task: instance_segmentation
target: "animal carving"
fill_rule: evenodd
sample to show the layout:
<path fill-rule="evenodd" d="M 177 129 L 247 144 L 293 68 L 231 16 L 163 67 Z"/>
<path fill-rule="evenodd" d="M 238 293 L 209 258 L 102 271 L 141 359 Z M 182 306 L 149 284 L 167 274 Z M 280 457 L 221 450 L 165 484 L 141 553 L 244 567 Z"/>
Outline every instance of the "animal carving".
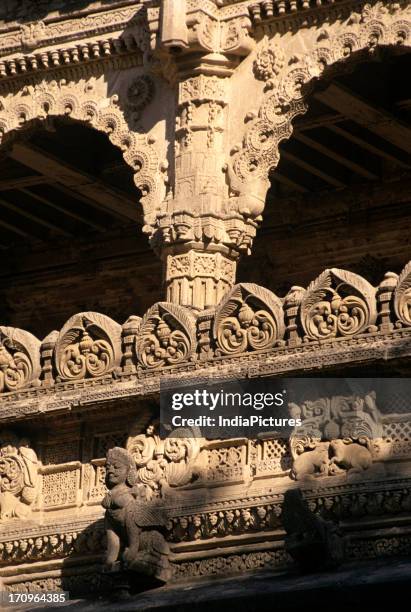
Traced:
<path fill-rule="evenodd" d="M 373 459 L 369 448 L 361 443 L 353 442 L 349 439 L 338 439 L 330 442 L 330 449 L 332 453 L 332 457 L 330 461 L 330 467 L 332 472 L 332 466 L 337 466 L 347 470 L 351 473 L 357 473 L 367 469 L 372 465 Z"/>
<path fill-rule="evenodd" d="M 312 449 L 295 456 L 293 466 L 291 472 L 291 476 L 296 480 L 300 480 L 306 478 L 312 478 L 328 474 L 329 462 L 329 442 L 318 442 Z"/>

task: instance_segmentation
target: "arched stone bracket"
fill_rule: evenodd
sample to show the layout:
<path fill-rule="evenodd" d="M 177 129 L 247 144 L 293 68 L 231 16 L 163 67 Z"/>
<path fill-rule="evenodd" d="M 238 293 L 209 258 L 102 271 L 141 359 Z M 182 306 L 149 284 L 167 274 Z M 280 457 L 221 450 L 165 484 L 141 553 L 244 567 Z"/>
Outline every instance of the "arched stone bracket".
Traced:
<path fill-rule="evenodd" d="M 389 46 L 395 48 L 410 46 L 411 34 L 411 8 L 398 2 L 379 2 L 363 6 L 361 12 L 353 13 L 347 20 L 324 24 L 322 30 L 320 25 L 299 32 L 298 38 L 275 36 L 271 38 L 265 37 L 259 44 L 252 61 L 248 62 L 248 69 L 256 80 L 264 83 L 262 88 L 253 87 L 259 102 L 244 114 L 246 129 L 242 142 L 238 143 L 238 135 L 230 135 L 233 143 L 228 175 L 230 185 L 237 198 L 238 209 L 244 206 L 244 201 L 254 202 L 256 189 L 262 193 L 260 215 L 264 207 L 264 189 L 269 187 L 268 176 L 279 163 L 279 143 L 290 138 L 293 130 L 292 123 L 296 116 L 303 114 L 308 110 L 307 100 L 315 82 L 322 76 L 327 77 L 343 72 L 357 62 L 373 56 L 380 46 Z M 236 132 L 239 125 L 234 125 Z"/>
<path fill-rule="evenodd" d="M 141 194 L 140 200 L 148 233 L 152 232 L 155 224 L 156 214 L 165 196 L 165 173 L 160 167 L 160 156 L 154 144 L 156 137 L 141 132 L 137 122 L 146 106 L 152 101 L 154 93 L 153 80 L 139 71 L 131 78 L 126 92 L 120 96 L 116 93 L 109 95 L 109 88 L 100 69 L 92 68 L 70 75 L 49 73 L 39 78 L 32 77 L 16 91 L 9 91 L 0 98 L 0 139 L 5 144 L 11 144 L 21 131 L 29 128 L 37 121 L 43 122 L 52 117 L 63 117 L 78 121 L 108 135 L 111 142 L 122 150 L 125 162 L 133 169 L 135 183 Z M 138 204 L 136 192 L 136 208 Z"/>

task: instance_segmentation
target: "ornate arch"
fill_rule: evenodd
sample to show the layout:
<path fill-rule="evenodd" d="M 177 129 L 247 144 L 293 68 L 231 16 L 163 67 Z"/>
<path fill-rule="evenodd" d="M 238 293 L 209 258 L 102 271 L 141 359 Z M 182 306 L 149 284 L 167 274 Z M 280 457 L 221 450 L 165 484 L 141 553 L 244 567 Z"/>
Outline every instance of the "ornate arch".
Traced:
<path fill-rule="evenodd" d="M 131 82 L 125 102 L 116 94 L 109 96 L 107 91 L 102 91 L 101 83 L 92 74 L 73 79 L 48 74 L 37 80 L 31 77 L 29 82 L 0 93 L 0 142 L 5 145 L 9 144 L 23 131 L 33 126 L 34 122 L 43 121 L 53 117 L 66 117 L 82 123 L 108 135 L 111 142 L 122 150 L 125 162 L 134 170 L 134 181 L 141 194 L 140 203 L 143 210 L 147 233 L 151 234 L 155 219 L 156 204 L 164 199 L 164 179 L 161 172 L 158 153 L 153 145 L 154 139 L 148 135 L 132 129 L 138 115 L 151 100 L 153 94 L 151 79 L 142 74 Z"/>
<path fill-rule="evenodd" d="M 373 56 L 380 47 L 402 48 L 411 46 L 411 7 L 402 2 L 378 2 L 374 5 L 366 4 L 360 13 L 352 13 L 346 21 L 334 23 L 316 31 L 314 37 L 308 29 L 302 47 L 310 49 L 302 54 L 282 48 L 280 38 L 264 38 L 257 51 L 252 68 L 256 79 L 264 82 L 262 102 L 257 112 L 248 112 L 245 118 L 247 126 L 243 142 L 232 149 L 232 160 L 228 170 L 230 187 L 238 196 L 240 213 L 243 202 L 257 201 L 255 214 L 260 214 L 264 207 L 265 194 L 269 185 L 268 174 L 279 164 L 279 146 L 282 141 L 290 138 L 293 131 L 293 120 L 308 110 L 308 99 L 316 81 L 322 78 L 328 78 L 345 71 Z"/>

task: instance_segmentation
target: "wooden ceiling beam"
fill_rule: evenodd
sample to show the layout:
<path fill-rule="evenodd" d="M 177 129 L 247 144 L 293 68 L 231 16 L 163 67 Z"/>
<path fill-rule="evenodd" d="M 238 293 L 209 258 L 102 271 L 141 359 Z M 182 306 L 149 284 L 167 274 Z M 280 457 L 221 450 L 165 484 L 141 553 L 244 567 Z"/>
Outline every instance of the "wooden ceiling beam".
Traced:
<path fill-rule="evenodd" d="M 297 133 L 293 135 L 296 140 L 319 152 L 340 164 L 348 168 L 357 174 L 367 179 L 378 180 L 379 176 L 358 164 L 351 159 L 342 155 L 329 147 L 306 135 L 307 134 Z"/>
<path fill-rule="evenodd" d="M 325 182 L 337 188 L 341 188 L 346 187 L 345 183 L 344 183 L 327 173 L 322 170 L 317 166 L 310 163 L 298 157 L 292 153 L 284 149 L 280 151 L 280 156 L 305 170 L 306 171 L 311 174 L 318 177 Z"/>
<path fill-rule="evenodd" d="M 306 193 L 310 190 L 286 176 L 282 174 L 276 170 L 275 170 L 270 173 L 270 179 L 283 184 L 300 193 Z"/>
<path fill-rule="evenodd" d="M 0 227 L 3 227 L 9 231 L 15 234 L 25 238 L 34 238 L 38 240 L 40 240 L 38 237 L 33 234 L 31 234 L 27 232 L 21 228 L 16 226 L 15 225 L 4 220 L 0 218 Z"/>
<path fill-rule="evenodd" d="M 0 191 L 7 191 L 15 189 L 20 189 L 21 187 L 25 187 L 46 184 L 50 184 L 53 182 L 50 177 L 42 176 L 28 176 L 26 177 L 22 177 L 10 179 L 0 180 Z"/>
<path fill-rule="evenodd" d="M 62 213 L 62 214 L 82 223 L 87 225 L 92 228 L 102 232 L 106 231 L 106 227 L 95 222 L 91 220 L 85 216 L 80 215 L 67 208 L 40 195 L 28 189 L 19 189 L 22 193 L 40 202 L 49 207 Z"/>
<path fill-rule="evenodd" d="M 13 147 L 10 153 L 10 157 L 36 171 L 69 188 L 73 193 L 85 196 L 89 200 L 96 202 L 107 211 L 113 215 L 123 220 L 128 219 L 136 222 L 140 220 L 140 215 L 138 210 L 137 189 L 135 200 L 92 176 L 74 167 L 46 152 L 32 145 L 17 143 Z"/>
<path fill-rule="evenodd" d="M 379 108 L 343 86 L 333 81 L 326 90 L 317 92 L 314 95 L 317 100 L 371 131 L 407 153 L 411 154 L 411 128 L 384 109 Z"/>
<path fill-rule="evenodd" d="M 36 215 L 33 214 L 26 210 L 25 211 L 24 204 L 18 206 L 7 201 L 0 197 L 0 206 L 8 209 L 27 219 L 32 222 L 45 227 L 49 229 L 57 232 L 67 237 L 72 238 L 73 234 L 63 229 L 59 226 L 49 222 Z"/>
<path fill-rule="evenodd" d="M 327 129 L 366 150 L 399 166 L 407 169 L 411 168 L 411 163 L 408 164 L 389 152 L 381 146 L 377 146 L 365 138 L 351 132 L 340 125 L 333 124 L 327 126 Z"/>

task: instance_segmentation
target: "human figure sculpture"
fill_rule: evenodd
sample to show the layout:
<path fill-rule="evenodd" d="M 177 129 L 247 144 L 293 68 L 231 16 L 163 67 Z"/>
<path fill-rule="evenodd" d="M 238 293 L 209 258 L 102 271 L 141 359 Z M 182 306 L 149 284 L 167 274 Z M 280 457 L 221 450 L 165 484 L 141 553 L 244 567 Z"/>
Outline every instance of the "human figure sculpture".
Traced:
<path fill-rule="evenodd" d="M 111 571 L 123 568 L 148 576 L 164 583 L 170 578 L 169 547 L 161 531 L 166 524 L 166 516 L 162 509 L 148 502 L 146 489 L 144 485 L 137 485 L 137 475 L 134 459 L 128 451 L 122 448 L 116 447 L 108 451 L 106 461 L 106 484 L 109 490 L 103 500 L 102 505 L 106 509 L 105 518 L 105 527 L 107 535 L 107 549 L 105 562 L 106 570 Z"/>

